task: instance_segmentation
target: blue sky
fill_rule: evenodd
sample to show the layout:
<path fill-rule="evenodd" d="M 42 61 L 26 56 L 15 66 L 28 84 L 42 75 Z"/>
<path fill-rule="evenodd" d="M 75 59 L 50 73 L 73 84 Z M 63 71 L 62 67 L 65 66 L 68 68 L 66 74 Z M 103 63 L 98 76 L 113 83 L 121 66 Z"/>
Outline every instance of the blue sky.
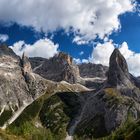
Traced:
<path fill-rule="evenodd" d="M 58 51 L 63 51 L 71 55 L 76 59 L 82 61 L 84 59 L 94 63 L 101 63 L 107 66 L 109 57 L 114 47 L 119 46 L 121 49 L 123 54 L 128 60 L 129 65 L 131 66 L 132 61 L 136 60 L 136 57 L 140 58 L 140 22 L 139 9 L 138 5 L 140 2 L 140 0 L 137 0 L 137 11 L 133 10 L 134 6 L 131 2 L 134 0 L 127 0 L 121 1 L 117 0 L 113 3 L 109 0 L 103 0 L 101 4 L 101 2 L 97 2 L 93 0 L 88 0 L 89 4 L 84 0 L 76 0 L 76 4 L 74 0 L 72 0 L 71 4 L 68 0 L 63 0 L 61 5 L 54 0 L 50 1 L 46 1 L 38 0 L 36 2 L 29 4 L 27 0 L 21 3 L 16 2 L 18 1 L 13 0 L 11 5 L 6 5 L 7 7 L 3 8 L 5 3 L 10 1 L 8 0 L 2 0 L 0 3 L 0 35 L 7 35 L 8 39 L 4 42 L 9 46 L 13 46 L 15 52 L 21 51 L 21 46 L 32 47 L 30 46 L 40 48 L 38 51 L 34 49 L 32 53 L 31 50 L 29 56 L 34 56 L 36 53 L 43 57 L 45 55 L 44 50 L 44 46 L 41 52 L 41 45 L 45 45 L 46 45 L 46 52 L 47 50 L 47 45 L 53 46 L 52 47 L 53 51 L 48 47 L 52 51 L 50 55 L 46 53 L 47 58 L 53 55 Z M 130 68 L 131 73 L 136 73 L 140 70 L 140 66 L 136 67 L 140 63 L 136 61 L 136 65 Z M 73 40 L 78 36 L 83 42 L 87 42 L 79 45 L 78 41 Z M 33 11 L 35 7 L 39 7 L 38 11 Z M 45 38 L 49 39 L 45 44 L 43 41 Z M 105 35 L 108 40 L 103 39 Z M 81 7 L 77 7 L 78 3 Z M 18 51 L 16 47 L 20 47 Z M 75 7 L 77 8 L 72 9 L 71 7 Z M 54 47 L 57 43 L 59 45 Z M 133 72 L 135 68 L 137 71 Z M 79 11 L 75 10 L 79 8 Z M 105 53 L 109 53 L 106 56 Z M 105 62 L 102 63 L 102 59 Z M 15 48 L 15 43 L 17 43 Z M 121 28 L 118 27 L 121 26 Z"/>
<path fill-rule="evenodd" d="M 54 36 L 53 39 L 52 39 L 54 43 L 58 43 L 59 45 L 59 50 L 67 53 L 76 58 L 88 58 L 91 53 L 93 44 L 77 45 L 76 43 L 72 43 L 73 37 L 73 35 L 68 35 L 62 30 L 59 31 L 54 33 L 53 32 Z M 0 33 L 3 34 L 8 34 L 9 38 L 5 43 L 11 46 L 12 45 L 16 42 L 21 41 L 19 40 L 23 40 L 28 44 L 32 44 L 38 40 L 45 37 L 45 33 L 41 32 L 42 33 L 38 32 L 29 27 L 22 27 L 16 24 L 13 25 L 9 27 L 5 27 L 2 25 L 0 25 Z M 82 51 L 84 51 L 84 55 L 82 56 L 81 56 L 78 54 Z M 49 33 L 48 38 L 51 38 L 51 34 L 50 35 Z"/>
<path fill-rule="evenodd" d="M 130 49 L 136 52 L 140 52 L 140 15 L 139 17 L 137 12 L 135 13 L 127 13 L 119 17 L 120 18 L 121 26 L 121 30 L 116 32 L 112 33 L 109 38 L 112 39 L 115 43 L 120 44 L 124 42 L 125 41 L 127 42 Z M 74 57 L 77 58 L 88 58 L 92 51 L 93 44 L 77 45 L 76 43 L 72 43 L 73 37 L 73 35 L 68 35 L 62 30 L 59 31 L 54 33 L 53 42 L 58 43 L 59 45 L 59 50 L 68 53 Z M 41 32 L 37 32 L 30 27 L 22 27 L 15 23 L 15 24 L 9 27 L 4 27 L 2 23 L 0 26 L 0 33 L 3 34 L 7 34 L 9 35 L 9 39 L 5 42 L 7 43 L 5 44 L 12 45 L 16 42 L 23 40 L 28 44 L 32 44 L 37 40 L 45 37 L 45 33 Z M 85 53 L 82 56 L 78 54 L 82 51 Z M 50 38 L 51 35 L 47 36 Z"/>
<path fill-rule="evenodd" d="M 125 14 L 120 17 L 121 25 L 122 27 L 120 32 L 114 33 L 109 37 L 113 39 L 115 43 L 119 43 L 120 44 L 124 41 L 126 41 L 128 44 L 130 49 L 136 52 L 140 52 L 140 15 L 139 17 L 137 12 L 135 13 L 129 13 Z"/>

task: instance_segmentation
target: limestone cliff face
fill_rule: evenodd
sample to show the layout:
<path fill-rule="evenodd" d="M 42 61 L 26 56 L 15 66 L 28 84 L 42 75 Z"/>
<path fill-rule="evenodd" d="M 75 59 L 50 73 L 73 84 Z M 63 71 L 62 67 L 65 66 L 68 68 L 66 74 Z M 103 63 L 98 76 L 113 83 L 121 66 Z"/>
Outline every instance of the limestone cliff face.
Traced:
<path fill-rule="evenodd" d="M 78 66 L 77 66 L 74 64 L 73 63 L 72 57 L 67 54 L 66 54 L 62 52 L 60 52 L 60 53 L 49 59 L 49 60 L 47 59 L 40 63 L 38 66 L 34 67 L 34 72 L 38 74 L 47 79 L 58 82 L 63 81 L 63 80 L 68 82 L 71 83 L 76 83 L 77 81 L 78 76 L 79 78 L 79 71 Z"/>
<path fill-rule="evenodd" d="M 21 61 L 21 65 L 24 78 L 25 78 L 25 82 L 27 83 L 28 88 L 30 92 L 30 94 L 34 100 L 36 98 L 40 95 L 39 94 L 43 93 L 43 89 L 45 92 L 46 87 L 47 88 L 45 83 L 45 79 L 44 79 L 38 75 L 32 72 L 34 71 L 32 70 L 30 62 L 27 56 L 23 53 Z"/>
<path fill-rule="evenodd" d="M 12 104 L 14 108 L 14 106 L 20 107 L 19 106 L 24 103 L 23 102 L 24 98 L 27 102 L 28 98 L 30 101 L 30 96 L 28 96 L 28 91 L 29 93 L 27 86 L 26 81 L 25 83 L 24 77 L 22 73 L 22 69 L 20 65 L 20 58 L 14 54 L 14 53 L 11 49 L 6 46 L 2 46 L 4 45 L 0 46 L 0 78 L 1 76 L 0 85 L 0 93 L 1 97 L 0 101 L 1 105 L 7 105 Z"/>
<path fill-rule="evenodd" d="M 106 78 L 107 76 L 108 67 L 106 66 L 104 66 L 100 64 L 85 63 L 81 63 L 83 64 L 78 65 L 80 73 L 80 76 L 84 78 L 93 78 L 97 77 L 102 78 Z"/>
<path fill-rule="evenodd" d="M 121 86 L 126 86 L 130 88 L 134 87 L 133 86 L 132 82 L 130 80 L 130 75 L 129 73 L 127 64 L 125 58 L 123 57 L 118 49 L 115 49 L 110 58 L 109 70 L 108 75 L 108 81 L 109 85 L 114 86 L 114 87 L 117 86 L 123 87 Z"/>
<path fill-rule="evenodd" d="M 41 77 L 34 74 L 32 72 L 31 66 L 27 58 L 24 54 L 21 60 L 12 50 L 5 45 L 1 45 L 0 48 L 0 113 L 0 117 L 3 117 L 3 115 L 7 109 L 10 113 L 9 120 L 7 118 L 7 121 L 3 122 L 2 121 L 0 125 L 4 128 L 6 127 L 8 123 L 12 123 L 24 109 L 27 106 L 36 98 L 43 94 L 45 90 L 46 87 L 44 85 L 45 81 Z"/>
<path fill-rule="evenodd" d="M 138 78 L 135 77 L 129 73 L 127 64 L 125 59 L 122 55 L 118 49 L 115 49 L 110 58 L 110 62 L 108 74 L 107 86 L 109 87 L 113 87 L 120 91 L 122 95 L 128 96 L 134 99 L 139 102 L 140 100 L 140 94 L 139 90 L 140 86 L 140 82 L 139 82 Z"/>

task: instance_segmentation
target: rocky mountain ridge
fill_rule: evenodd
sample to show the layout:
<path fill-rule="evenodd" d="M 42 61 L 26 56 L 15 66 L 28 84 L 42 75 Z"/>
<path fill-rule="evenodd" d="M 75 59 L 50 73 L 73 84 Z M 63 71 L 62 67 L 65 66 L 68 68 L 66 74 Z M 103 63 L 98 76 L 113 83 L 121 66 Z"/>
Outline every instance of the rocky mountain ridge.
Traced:
<path fill-rule="evenodd" d="M 12 50 L 5 45 L 1 45 L 0 48 L 0 128 L 0 139 L 7 140 L 5 139 L 13 140 L 11 136 L 9 139 L 9 135 L 16 135 L 20 140 L 19 136 L 24 139 L 41 140 L 45 139 L 52 140 L 90 140 L 107 136 L 120 127 L 131 118 L 139 127 L 140 111 L 140 80 L 129 73 L 126 61 L 117 48 L 115 49 L 110 58 L 109 68 L 101 65 L 89 64 L 83 64 L 79 66 L 75 64 L 70 56 L 62 52 L 49 59 L 39 58 L 28 58 L 24 53 L 21 59 Z M 108 138 L 104 140 L 119 140 L 121 136 L 122 140 L 136 138 L 135 132 L 131 131 L 131 135 L 121 135 L 118 139 Z M 138 133 L 140 132 L 138 128 Z"/>
<path fill-rule="evenodd" d="M 106 74 L 108 70 L 108 67 L 104 66 L 100 64 L 85 63 L 76 65 L 73 61 L 73 58 L 67 54 L 62 52 L 60 52 L 60 53 L 56 55 L 52 58 L 48 59 L 37 57 L 35 57 L 29 58 L 29 60 L 31 64 L 32 68 L 33 68 L 35 73 L 42 74 L 43 77 L 45 77 L 45 71 L 47 71 L 48 67 L 47 68 L 48 62 L 49 60 L 50 62 L 48 63 L 52 63 L 53 66 L 54 64 L 54 70 L 55 68 L 55 64 L 56 66 L 55 62 L 56 63 L 60 62 L 59 63 L 58 65 L 63 65 L 63 68 L 66 64 L 72 67 L 75 67 L 77 75 L 79 76 L 79 75 L 84 78 L 93 78 L 97 77 L 102 78 L 106 78 L 107 75 Z M 60 80 L 54 79 L 55 81 L 59 81 Z M 47 78 L 47 74 L 46 77 L 47 79 L 49 76 Z M 78 65 L 78 69 L 77 67 Z"/>
<path fill-rule="evenodd" d="M 42 76 L 43 78 L 51 80 L 57 82 L 63 81 L 63 80 L 68 82 L 72 84 L 77 83 L 78 83 L 87 87 L 90 88 L 94 89 L 101 86 L 104 81 L 105 81 L 107 76 L 106 74 L 108 70 L 108 67 L 100 65 L 92 64 L 92 63 L 76 65 L 73 61 L 73 58 L 67 54 L 62 52 L 60 52 L 60 53 L 49 59 L 39 58 L 41 57 L 31 58 L 29 59 L 34 72 Z"/>

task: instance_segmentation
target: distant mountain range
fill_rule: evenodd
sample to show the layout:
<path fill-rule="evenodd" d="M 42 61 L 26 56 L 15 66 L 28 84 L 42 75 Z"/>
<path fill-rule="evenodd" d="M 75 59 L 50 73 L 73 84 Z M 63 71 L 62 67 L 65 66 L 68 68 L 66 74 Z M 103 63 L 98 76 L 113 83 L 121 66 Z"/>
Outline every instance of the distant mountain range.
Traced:
<path fill-rule="evenodd" d="M 89 63 L 76 65 L 73 61 L 72 57 L 62 52 L 49 59 L 37 57 L 33 58 L 28 58 L 24 53 L 21 59 L 12 50 L 5 45 L 1 45 L 0 48 L 0 140 L 75 140 L 91 140 L 95 139 L 102 140 L 140 140 L 140 77 L 135 77 L 129 73 L 127 64 L 125 59 L 121 54 L 118 49 L 115 49 L 110 58 L 109 68 L 100 64 L 95 64 Z"/>

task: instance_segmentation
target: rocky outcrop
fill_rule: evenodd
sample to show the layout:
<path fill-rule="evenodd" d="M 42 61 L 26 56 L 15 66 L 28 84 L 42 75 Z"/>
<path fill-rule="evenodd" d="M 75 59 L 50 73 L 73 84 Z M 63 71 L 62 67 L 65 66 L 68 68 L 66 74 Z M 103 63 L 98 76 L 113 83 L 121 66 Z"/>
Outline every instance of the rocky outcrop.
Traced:
<path fill-rule="evenodd" d="M 65 53 L 61 52 L 58 54 L 58 58 L 62 59 L 63 63 L 65 63 L 65 62 L 69 64 L 70 65 L 72 65 L 73 62 L 73 58 L 69 55 Z"/>
<path fill-rule="evenodd" d="M 33 71 L 38 74 L 42 76 L 42 77 L 47 79 L 50 80 L 58 82 L 63 81 L 63 80 L 68 82 L 71 83 L 76 83 L 79 76 L 79 71 L 78 66 L 77 66 L 74 64 L 73 63 L 72 57 L 67 54 L 60 52 L 60 53 L 49 59 L 50 60 L 46 59 L 45 61 L 41 61 L 41 63 L 37 63 L 40 65 L 38 65 L 35 67 L 34 67 Z M 34 64 L 32 62 L 30 63 Z M 32 61 L 31 59 L 29 60 Z"/>
<path fill-rule="evenodd" d="M 2 45 L 1 47 L 0 45 L 0 78 L 1 76 L 0 85 L 1 93 L 0 91 L 1 98 L 1 102 L 0 100 L 1 105 L 4 105 L 13 104 L 13 106 L 15 106 L 19 107 L 22 103 L 24 99 L 28 100 L 29 99 L 30 101 L 30 97 L 28 95 L 28 90 L 27 85 L 24 79 L 24 77 L 22 73 L 22 69 L 20 65 L 20 58 L 16 56 L 12 50 L 13 49 L 11 49 L 7 47 Z"/>
<path fill-rule="evenodd" d="M 28 87 L 30 95 L 31 95 L 33 99 L 35 99 L 42 95 L 44 92 L 44 90 L 45 92 L 47 88 L 46 81 L 46 80 L 40 76 L 32 72 L 34 71 L 32 70 L 31 65 L 29 59 L 25 54 L 24 52 L 21 60 L 21 63 L 23 74 L 24 77 Z"/>
<path fill-rule="evenodd" d="M 129 73 L 127 64 L 125 58 L 121 55 L 120 51 L 116 48 L 112 54 L 110 58 L 110 61 L 108 75 L 108 83 L 109 85 L 114 87 L 119 86 L 121 87 L 126 86 L 130 88 L 134 87 L 133 86 L 130 80 L 130 75 Z"/>
<path fill-rule="evenodd" d="M 80 73 L 80 76 L 84 78 L 93 78 L 97 77 L 102 78 L 106 78 L 107 77 L 106 73 L 107 75 L 108 67 L 106 66 L 104 66 L 100 64 L 85 63 L 81 63 L 83 64 L 78 65 Z"/>
<path fill-rule="evenodd" d="M 80 74 L 80 78 L 81 76 L 79 83 L 80 83 L 89 88 L 94 89 L 98 89 L 104 85 L 105 80 L 106 82 L 107 77 L 108 67 L 104 66 L 100 64 L 85 63 L 81 63 L 83 64 L 78 65 Z"/>
<path fill-rule="evenodd" d="M 27 73 L 32 73 L 32 70 L 31 65 L 28 58 L 25 54 L 26 53 L 23 53 L 21 61 L 21 66 L 22 64 L 24 74 Z"/>
<path fill-rule="evenodd" d="M 138 102 L 140 102 L 140 93 L 138 88 L 140 87 L 140 83 L 139 80 L 129 73 L 127 64 L 125 59 L 122 55 L 118 49 L 115 49 L 110 58 L 110 64 L 108 74 L 107 87 L 112 87 L 117 88 L 117 90 L 121 92 L 122 95 L 128 96 L 132 98 Z"/>

